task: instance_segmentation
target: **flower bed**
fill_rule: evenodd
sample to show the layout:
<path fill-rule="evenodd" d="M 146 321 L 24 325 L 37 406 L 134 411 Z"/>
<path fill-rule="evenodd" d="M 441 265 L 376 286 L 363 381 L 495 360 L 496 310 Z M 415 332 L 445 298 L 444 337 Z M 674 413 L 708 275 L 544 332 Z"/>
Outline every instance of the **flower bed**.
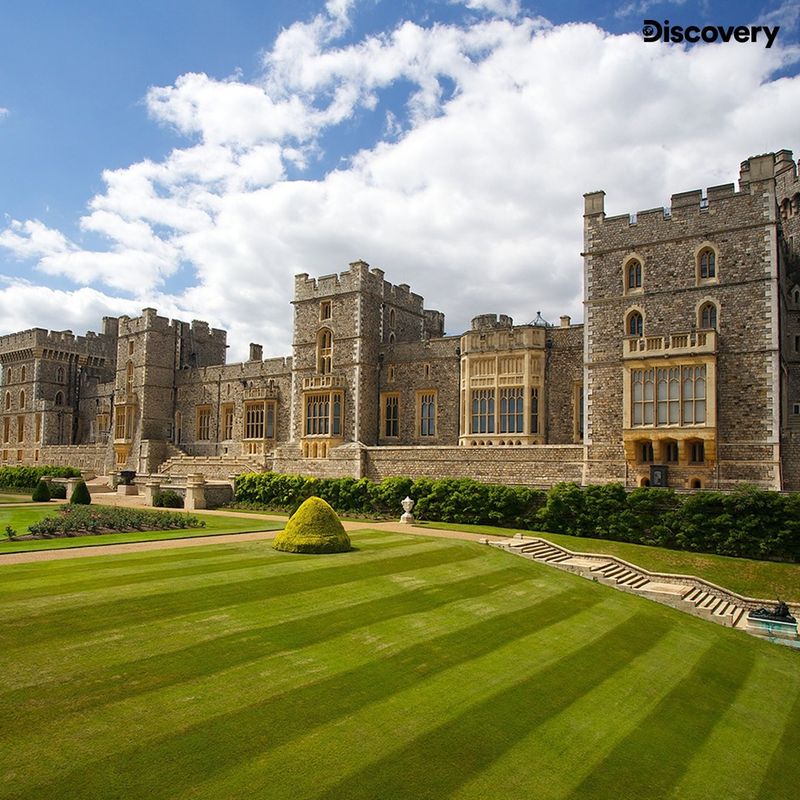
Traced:
<path fill-rule="evenodd" d="M 104 533 L 188 529 L 201 528 L 205 527 L 205 522 L 194 515 L 161 511 L 146 511 L 117 507 L 68 505 L 60 508 L 58 512 L 29 526 L 27 535 L 14 537 L 18 539 L 43 539 L 103 534 Z"/>

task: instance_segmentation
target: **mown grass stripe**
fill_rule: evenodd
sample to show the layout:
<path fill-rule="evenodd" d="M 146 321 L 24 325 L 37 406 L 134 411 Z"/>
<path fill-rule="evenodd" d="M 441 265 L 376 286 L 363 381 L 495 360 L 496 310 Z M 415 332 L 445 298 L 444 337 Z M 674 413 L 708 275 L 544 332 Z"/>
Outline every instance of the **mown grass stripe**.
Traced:
<path fill-rule="evenodd" d="M 154 585 L 158 591 L 158 583 L 165 580 L 189 578 L 193 576 L 211 576 L 218 573 L 233 572 L 274 564 L 276 557 L 271 555 L 272 550 L 269 544 L 265 544 L 264 553 L 248 557 L 240 557 L 234 561 L 228 560 L 218 564 L 202 563 L 183 564 L 178 558 L 174 560 L 175 565 L 156 572 L 151 571 L 145 572 L 139 571 L 64 582 L 59 583 L 58 594 L 54 595 L 52 585 L 44 584 L 34 587 L 28 587 L 7 591 L 0 590 L 0 603 L 10 603 L 20 600 L 26 603 L 39 598 L 50 597 L 59 602 L 72 600 L 71 595 L 102 590 L 118 590 L 143 584 Z M 369 546 L 370 553 L 403 548 L 420 548 L 430 544 L 432 540 L 406 541 L 377 542 Z"/>
<path fill-rule="evenodd" d="M 457 792 L 458 800 L 468 800 L 495 795 L 510 798 L 523 796 L 523 789 L 537 800 L 566 800 L 573 797 L 576 787 L 613 749 L 626 736 L 636 729 L 673 687 L 690 672 L 709 645 L 708 639 L 688 634 L 685 626 L 677 623 L 653 646 L 635 657 L 621 669 L 598 683 L 579 699 L 516 742 L 510 750 Z"/>
<path fill-rule="evenodd" d="M 298 590 L 298 573 L 274 576 L 269 574 L 238 582 L 207 587 L 195 587 L 175 592 L 164 592 L 148 596 L 109 601 L 87 606 L 76 606 L 37 615 L 0 619 L 0 648 L 11 647 L 15 641 L 23 640 L 28 644 L 59 640 L 133 624 L 140 625 L 162 619 L 269 598 Z M 417 554 L 359 561 L 357 556 L 340 555 L 336 558 L 348 559 L 340 566 L 324 566 L 330 560 L 316 560 L 307 563 L 320 566 L 303 574 L 303 591 L 339 585 L 356 580 L 474 559 L 482 555 L 479 548 L 470 549 L 456 545 Z"/>
<path fill-rule="evenodd" d="M 586 694 L 599 682 L 625 667 L 633 657 L 655 645 L 670 628 L 666 622 L 639 613 L 579 650 L 561 659 L 541 672 L 528 676 L 426 734 L 416 738 L 377 762 L 370 763 L 319 795 L 319 800 L 371 800 L 375 798 L 406 797 L 422 800 L 446 797 L 505 753 L 515 742 Z M 458 769 L 453 768 L 453 757 L 458 759 Z"/>
<path fill-rule="evenodd" d="M 633 797 L 664 798 L 681 778 L 693 755 L 710 734 L 720 717 L 734 700 L 741 686 L 745 683 L 754 663 L 753 651 L 737 648 L 727 636 L 715 640 L 689 674 L 679 682 L 642 723 L 615 747 L 613 751 L 588 775 L 576 790 L 574 796 L 583 800 L 606 800 L 610 797 Z"/>
<path fill-rule="evenodd" d="M 531 580 L 530 571 L 510 566 L 498 571 L 472 576 L 456 581 L 425 586 L 378 600 L 372 600 L 313 616 L 245 630 L 173 651 L 108 666 L 70 679 L 39 683 L 32 692 L 30 686 L 0 694 L 0 729 L 11 733 L 29 731 L 38 724 L 68 713 L 81 711 L 201 677 L 284 651 L 309 646 L 367 626 L 408 615 L 428 612 L 454 602 L 478 597 Z"/>
<path fill-rule="evenodd" d="M 787 726 L 797 725 L 800 720 L 790 718 L 800 685 L 800 677 L 795 664 L 766 656 L 774 655 L 761 648 L 748 679 L 703 746 L 696 751 L 689 766 L 670 796 L 675 800 L 707 800 L 711 797 L 723 797 L 727 800 L 753 800 L 755 791 L 766 776 L 779 741 L 778 734 L 786 732 Z M 800 764 L 796 749 L 780 780 L 784 786 L 787 778 L 796 785 L 800 779 Z M 779 701 L 773 688 L 779 686 L 781 690 Z M 774 785 L 771 790 L 780 791 Z M 770 799 L 777 796 L 771 792 Z"/>
<path fill-rule="evenodd" d="M 311 728 L 351 714 L 356 710 L 434 675 L 564 619 L 586 607 L 585 592 L 568 591 L 544 599 L 522 612 L 518 610 L 495 616 L 463 629 L 415 645 L 395 654 L 220 716 L 140 747 L 88 764 L 47 784 L 19 794 L 20 798 L 58 798 L 106 797 L 109 786 L 125 786 L 125 800 L 168 798 L 236 764 L 303 735 Z"/>
<path fill-rule="evenodd" d="M 779 733 L 780 738 L 767 767 L 766 774 L 759 789 L 756 800 L 796 800 L 800 791 L 797 784 L 800 779 L 800 764 L 799 760 L 800 748 L 800 694 L 798 694 L 791 711 L 781 731 L 775 730 L 776 738 Z M 774 702 L 774 698 L 768 698 L 766 702 Z M 769 687 L 763 688 L 769 693 Z"/>

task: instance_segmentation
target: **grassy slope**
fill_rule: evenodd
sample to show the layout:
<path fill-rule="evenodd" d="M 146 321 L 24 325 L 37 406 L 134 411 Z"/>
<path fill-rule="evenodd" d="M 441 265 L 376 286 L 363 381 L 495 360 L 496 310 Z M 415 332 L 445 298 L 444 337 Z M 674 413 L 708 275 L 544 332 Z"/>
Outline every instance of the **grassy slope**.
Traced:
<path fill-rule="evenodd" d="M 800 774 L 800 654 L 682 614 L 665 607 L 474 543 L 364 532 L 352 535 L 357 551 L 331 556 L 295 556 L 277 553 L 260 542 L 4 567 L 0 589 L 0 798 L 185 798 L 223 800 L 227 798 L 366 798 L 553 799 L 608 798 L 766 800 L 794 799 Z"/>
<path fill-rule="evenodd" d="M 757 560 L 734 558 L 709 554 L 687 552 L 607 540 L 584 538 L 544 532 L 519 531 L 525 535 L 542 537 L 574 551 L 612 554 L 648 570 L 655 571 L 695 575 L 748 596 L 766 599 L 779 598 L 794 602 L 800 602 L 800 565 Z M 468 531 L 498 536 L 513 536 L 516 530 L 480 525 L 468 525 L 431 522 L 417 524 L 426 527 Z"/>
<path fill-rule="evenodd" d="M 0 554 L 6 553 L 100 545 L 117 543 L 162 540 L 248 531 L 275 530 L 282 528 L 282 523 L 265 520 L 202 514 L 198 511 L 195 515 L 205 520 L 206 524 L 204 528 L 183 529 L 162 531 L 138 531 L 127 533 L 114 533 L 79 537 L 21 541 L 11 541 L 4 538 L 0 539 Z M 0 536 L 4 537 L 6 525 L 11 525 L 20 535 L 27 531 L 27 526 L 50 514 L 58 512 L 58 505 L 50 503 L 17 508 L 0 509 Z"/>

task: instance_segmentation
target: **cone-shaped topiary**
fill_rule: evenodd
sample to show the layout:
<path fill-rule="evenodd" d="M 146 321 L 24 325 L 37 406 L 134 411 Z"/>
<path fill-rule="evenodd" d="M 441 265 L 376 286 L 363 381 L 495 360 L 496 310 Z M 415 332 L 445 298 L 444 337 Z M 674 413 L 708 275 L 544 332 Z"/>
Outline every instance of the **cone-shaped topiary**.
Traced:
<path fill-rule="evenodd" d="M 32 494 L 32 501 L 37 502 L 45 502 L 50 501 L 51 497 L 48 485 L 44 480 L 40 479 L 36 485 Z"/>
<path fill-rule="evenodd" d="M 91 504 L 91 497 L 87 486 L 84 480 L 77 481 L 77 483 L 72 493 L 69 501 L 71 504 L 82 505 L 86 505 Z"/>
<path fill-rule="evenodd" d="M 351 549 L 350 540 L 335 512 L 327 502 L 317 497 L 309 497 L 290 518 L 284 530 L 275 537 L 273 543 L 274 549 L 296 553 L 325 553 L 344 552 Z"/>

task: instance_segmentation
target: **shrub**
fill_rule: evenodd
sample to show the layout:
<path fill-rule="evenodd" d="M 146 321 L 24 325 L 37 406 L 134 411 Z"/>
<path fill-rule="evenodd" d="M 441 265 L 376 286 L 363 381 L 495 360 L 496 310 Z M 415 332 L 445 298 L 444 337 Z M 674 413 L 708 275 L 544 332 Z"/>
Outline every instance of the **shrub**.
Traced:
<path fill-rule="evenodd" d="M 69 499 L 70 504 L 77 505 L 87 505 L 91 504 L 91 497 L 85 481 L 81 480 L 77 482 L 77 483 Z"/>
<path fill-rule="evenodd" d="M 60 483 L 48 482 L 48 487 L 51 499 L 66 499 L 67 495 L 67 489 L 66 484 Z"/>
<path fill-rule="evenodd" d="M 157 493 L 153 500 L 153 507 L 174 508 L 184 508 L 184 501 L 183 497 L 173 490 L 162 490 Z"/>
<path fill-rule="evenodd" d="M 37 502 L 48 502 L 51 498 L 48 483 L 41 479 L 40 478 L 32 494 L 32 501 Z"/>
<path fill-rule="evenodd" d="M 298 553 L 328 553 L 343 552 L 351 549 L 350 539 L 333 509 L 326 501 L 318 497 L 310 497 L 300 507 L 287 523 L 285 528 L 274 538 L 273 547 L 277 550 Z"/>
<path fill-rule="evenodd" d="M 62 477 L 80 477 L 80 471 L 72 467 L 44 466 L 2 466 L 0 470 L 0 489 L 19 489 L 32 490 L 43 476 Z"/>

